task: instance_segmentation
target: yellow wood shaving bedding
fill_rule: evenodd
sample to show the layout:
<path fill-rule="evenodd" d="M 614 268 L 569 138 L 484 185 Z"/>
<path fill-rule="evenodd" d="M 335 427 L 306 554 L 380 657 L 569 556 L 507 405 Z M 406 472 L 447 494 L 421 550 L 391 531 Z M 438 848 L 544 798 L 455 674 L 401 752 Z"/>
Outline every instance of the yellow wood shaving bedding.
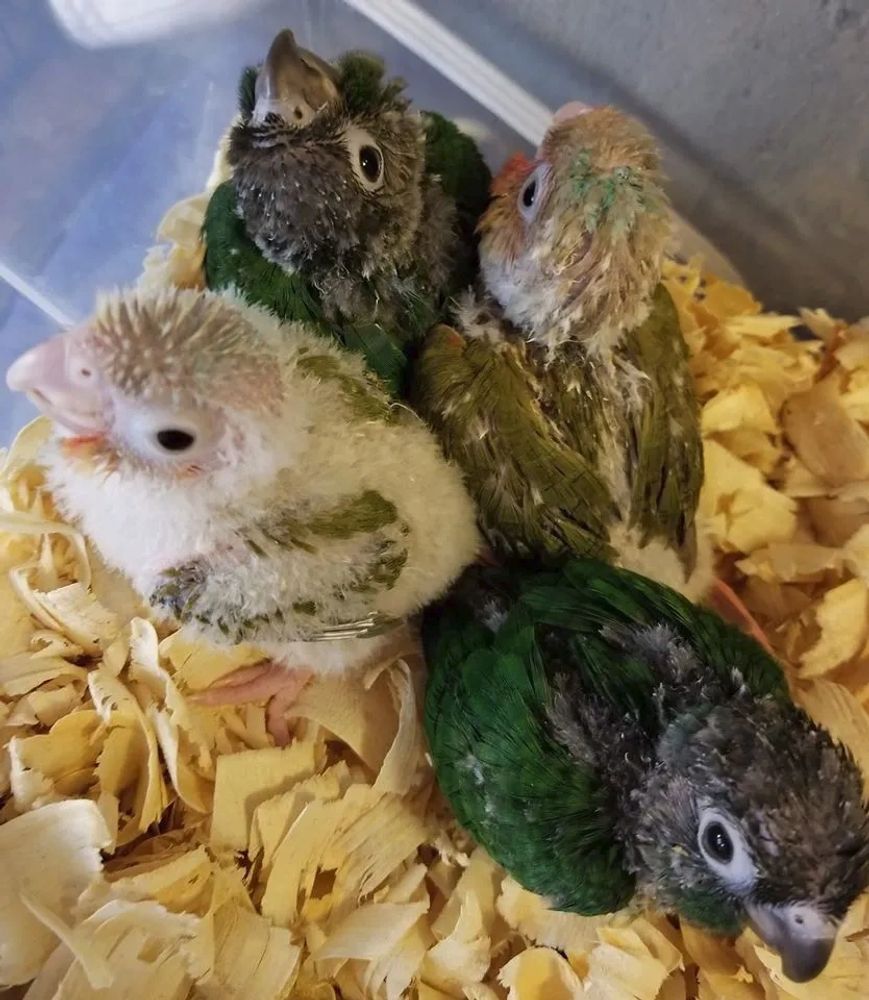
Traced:
<path fill-rule="evenodd" d="M 399 1000 L 571 1000 L 855 1000 L 869 996 L 869 905 L 864 897 L 853 908 L 833 957 L 820 979 L 799 986 L 782 980 L 778 959 L 749 932 L 730 942 L 648 912 L 589 918 L 555 912 L 507 876 L 456 827 L 434 784 L 420 724 L 419 664 L 398 660 L 350 681 L 312 683 L 293 710 L 293 743 L 283 750 L 270 745 L 262 705 L 209 709 L 188 699 L 216 678 L 259 657 L 254 648 L 217 652 L 156 628 L 131 594 L 89 554 L 76 530 L 58 521 L 34 460 L 47 425 L 37 420 L 12 444 L 0 478 L 0 986 L 29 983 L 28 1000 L 107 998 L 239 1000 Z M 666 280 L 680 311 L 701 403 L 708 472 L 701 509 L 727 577 L 762 625 L 790 672 L 796 698 L 852 749 L 869 777 L 869 326 L 839 324 L 821 311 L 790 317 L 764 314 L 748 292 L 671 263 Z M 173 246 L 148 264 L 149 280 L 199 281 L 202 200 L 171 210 L 161 233 Z M 791 330 L 802 321 L 822 340 L 795 342 Z M 225 176 L 219 156 L 213 182 Z"/>

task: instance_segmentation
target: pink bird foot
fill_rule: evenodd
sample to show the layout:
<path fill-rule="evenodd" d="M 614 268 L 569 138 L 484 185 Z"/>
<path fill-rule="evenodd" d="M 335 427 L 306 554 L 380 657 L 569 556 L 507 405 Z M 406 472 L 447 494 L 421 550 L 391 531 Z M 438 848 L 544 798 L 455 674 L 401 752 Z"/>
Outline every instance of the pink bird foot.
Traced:
<path fill-rule="evenodd" d="M 721 579 L 716 579 L 707 597 L 707 604 L 726 621 L 752 637 L 771 655 L 775 655 L 772 646 L 758 623 L 732 588 Z"/>
<path fill-rule="evenodd" d="M 266 725 L 277 746 L 286 746 L 290 741 L 290 733 L 285 712 L 298 698 L 302 690 L 312 677 L 312 672 L 304 669 L 291 669 L 272 661 L 264 662 L 236 670 L 222 678 L 207 689 L 192 696 L 191 700 L 201 704 L 215 707 L 267 700 L 266 713 Z"/>

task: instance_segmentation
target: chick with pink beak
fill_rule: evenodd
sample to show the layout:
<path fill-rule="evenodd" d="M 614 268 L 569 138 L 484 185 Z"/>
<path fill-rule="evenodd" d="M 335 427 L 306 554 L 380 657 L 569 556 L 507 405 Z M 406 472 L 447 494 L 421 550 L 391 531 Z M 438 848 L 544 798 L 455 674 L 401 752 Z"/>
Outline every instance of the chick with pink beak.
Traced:
<path fill-rule="evenodd" d="M 57 425 L 40 456 L 48 489 L 61 515 L 80 529 L 104 563 L 125 576 L 156 617 L 179 625 L 196 639 L 219 646 L 248 643 L 264 651 L 264 660 L 200 694 L 210 705 L 268 700 L 267 725 L 278 744 L 290 740 L 285 710 L 313 675 L 357 671 L 407 649 L 406 619 L 443 593 L 480 549 L 475 510 L 457 469 L 447 463 L 431 433 L 408 408 L 397 413 L 358 355 L 342 350 L 305 324 L 285 322 L 229 293 L 168 288 L 155 291 L 132 289 L 101 296 L 88 322 L 27 351 L 7 372 L 9 388 L 27 394 Z"/>
<path fill-rule="evenodd" d="M 9 367 L 6 377 L 7 386 L 13 391 L 25 393 L 44 414 L 77 437 L 96 437 L 105 431 L 105 398 L 97 368 L 88 356 L 86 341 L 87 326 L 79 326 L 46 341 L 23 354 Z"/>

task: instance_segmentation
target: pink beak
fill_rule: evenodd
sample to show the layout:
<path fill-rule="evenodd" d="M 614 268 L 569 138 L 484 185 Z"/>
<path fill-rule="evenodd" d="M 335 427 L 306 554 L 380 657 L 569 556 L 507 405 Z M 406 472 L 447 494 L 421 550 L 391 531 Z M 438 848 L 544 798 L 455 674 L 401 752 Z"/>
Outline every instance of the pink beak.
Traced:
<path fill-rule="evenodd" d="M 8 369 L 6 379 L 8 387 L 12 390 L 26 393 L 42 412 L 74 434 L 81 436 L 94 436 L 105 432 L 104 397 L 101 391 L 99 373 L 83 350 L 80 334 L 84 328 L 75 328 L 65 333 L 55 336 L 23 354 Z"/>

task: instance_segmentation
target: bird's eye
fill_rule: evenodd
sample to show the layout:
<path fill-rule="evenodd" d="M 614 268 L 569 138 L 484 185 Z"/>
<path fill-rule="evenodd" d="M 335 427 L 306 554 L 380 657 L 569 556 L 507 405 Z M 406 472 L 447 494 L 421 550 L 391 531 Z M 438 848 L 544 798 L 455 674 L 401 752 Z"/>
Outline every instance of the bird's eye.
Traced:
<path fill-rule="evenodd" d="M 718 810 L 707 808 L 702 813 L 697 834 L 698 846 L 706 864 L 732 892 L 742 892 L 751 887 L 756 880 L 757 872 L 744 835 L 738 824 Z"/>
<path fill-rule="evenodd" d="M 382 170 L 383 161 L 379 150 L 375 147 L 371 145 L 366 145 L 361 147 L 359 154 L 359 163 L 361 171 L 369 182 L 373 184 L 379 180 Z"/>
<path fill-rule="evenodd" d="M 522 216 L 528 221 L 534 218 L 539 210 L 542 201 L 548 173 L 548 165 L 540 164 L 528 178 L 520 190 L 518 198 L 518 207 Z"/>
<path fill-rule="evenodd" d="M 704 844 L 708 853 L 719 861 L 725 864 L 732 860 L 734 851 L 731 839 L 727 831 L 720 822 L 712 822 L 707 825 L 703 834 Z"/>
<path fill-rule="evenodd" d="M 221 412 L 209 407 L 174 399 L 148 399 L 128 398 L 117 393 L 113 400 L 113 431 L 124 448 L 160 469 L 183 468 L 212 468 L 217 458 L 225 427 Z"/>
<path fill-rule="evenodd" d="M 156 432 L 155 439 L 162 450 L 171 453 L 180 453 L 188 450 L 194 445 L 196 438 L 192 433 L 178 428 L 165 428 Z"/>
<path fill-rule="evenodd" d="M 372 192 L 378 190 L 384 182 L 385 167 L 382 150 L 369 133 L 360 128 L 353 126 L 346 130 L 343 137 L 347 149 L 351 167 L 356 178 L 364 189 Z"/>

